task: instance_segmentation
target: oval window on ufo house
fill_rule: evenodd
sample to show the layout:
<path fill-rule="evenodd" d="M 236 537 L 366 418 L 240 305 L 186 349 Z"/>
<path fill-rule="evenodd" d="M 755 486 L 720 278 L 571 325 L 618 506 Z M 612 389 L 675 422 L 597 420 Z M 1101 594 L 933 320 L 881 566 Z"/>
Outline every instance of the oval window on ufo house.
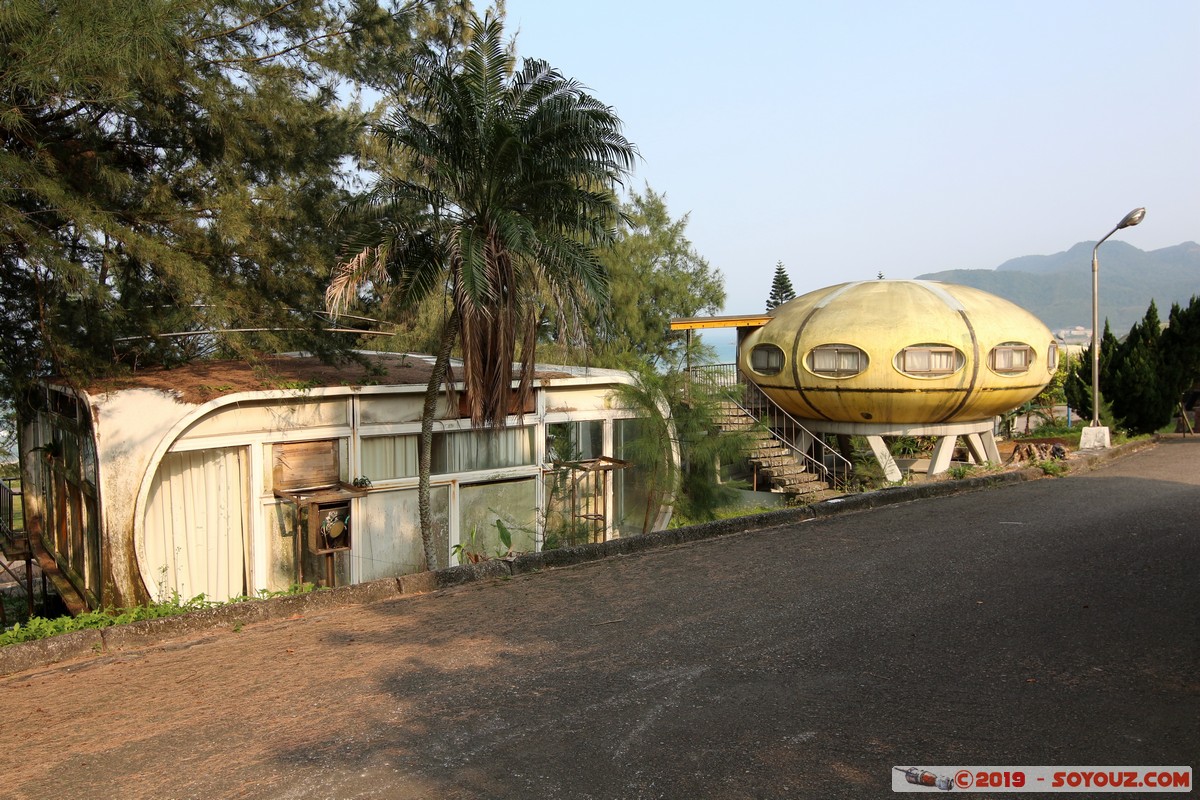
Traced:
<path fill-rule="evenodd" d="M 942 377 L 954 374 L 965 365 L 965 355 L 953 346 L 934 343 L 923 343 L 906 347 L 897 353 L 893 362 L 896 369 L 902 373 L 911 377 L 930 378 Z"/>
<path fill-rule="evenodd" d="M 1048 372 L 1052 374 L 1058 370 L 1059 351 L 1057 343 L 1052 341 L 1048 346 L 1046 363 Z"/>
<path fill-rule="evenodd" d="M 784 353 L 781 348 L 773 344 L 760 344 L 753 348 L 750 355 L 750 367 L 755 373 L 766 376 L 778 375 L 783 369 L 784 363 Z"/>
<path fill-rule="evenodd" d="M 990 352 L 988 358 L 988 366 L 992 371 L 1002 375 L 1014 375 L 1028 372 L 1034 360 L 1034 351 L 1032 347 L 1026 344 L 1018 342 L 1006 342 L 993 348 Z"/>
<path fill-rule="evenodd" d="M 809 371 L 819 376 L 833 378 L 842 378 L 855 376 L 866 370 L 869 362 L 867 354 L 859 348 L 849 344 L 826 344 L 815 347 L 808 352 L 805 363 Z"/>

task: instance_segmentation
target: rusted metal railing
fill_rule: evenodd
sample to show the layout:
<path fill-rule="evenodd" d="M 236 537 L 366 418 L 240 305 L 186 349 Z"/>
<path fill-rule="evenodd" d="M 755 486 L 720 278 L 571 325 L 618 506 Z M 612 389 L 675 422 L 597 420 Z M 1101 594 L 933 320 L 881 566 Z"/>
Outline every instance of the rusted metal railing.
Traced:
<path fill-rule="evenodd" d="M 821 476 L 831 486 L 842 487 L 853 470 L 853 464 L 825 441 L 823 437 L 810 431 L 790 414 L 780 407 L 755 384 L 742 378 L 736 364 L 717 364 L 693 367 L 688 371 L 693 380 L 721 390 L 728 400 L 738 406 L 743 412 L 762 424 L 772 437 L 790 450 L 808 469 Z M 810 443 L 817 455 L 810 454 L 808 446 L 799 446 L 797 442 Z"/>
<path fill-rule="evenodd" d="M 11 576 L 19 588 L 26 594 L 29 613 L 31 617 L 34 611 L 33 572 L 32 566 L 33 556 L 31 544 L 24 522 L 24 512 L 19 478 L 0 478 L 0 548 L 5 558 L 0 561 L 0 568 Z M 25 574 L 24 580 L 14 572 L 9 563 L 10 558 L 15 561 L 25 560 Z M 7 626 L 8 622 L 2 601 L 0 604 L 0 624 Z"/>

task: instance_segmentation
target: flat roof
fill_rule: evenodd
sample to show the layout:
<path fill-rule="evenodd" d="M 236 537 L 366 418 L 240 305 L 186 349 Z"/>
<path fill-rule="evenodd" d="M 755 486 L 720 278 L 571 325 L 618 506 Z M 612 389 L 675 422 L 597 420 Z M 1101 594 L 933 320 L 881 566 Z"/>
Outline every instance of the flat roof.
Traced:
<path fill-rule="evenodd" d="M 201 404 L 217 397 L 240 392 L 348 386 L 426 386 L 432 371 L 433 356 L 423 354 L 357 351 L 357 358 L 349 358 L 337 363 L 325 362 L 314 356 L 296 353 L 266 356 L 255 362 L 232 359 L 200 359 L 170 368 L 158 366 L 90 380 L 79 388 L 92 395 L 131 389 L 149 388 L 172 392 L 186 402 Z M 617 371 L 537 364 L 534 373 L 535 384 L 549 380 L 609 378 L 628 374 Z M 451 359 L 455 382 L 462 382 L 462 365 L 460 359 Z"/>
<path fill-rule="evenodd" d="M 684 318 L 673 318 L 670 322 L 670 330 L 687 330 L 720 328 L 761 327 L 773 319 L 772 315 L 764 313 L 753 315 L 736 315 Z"/>

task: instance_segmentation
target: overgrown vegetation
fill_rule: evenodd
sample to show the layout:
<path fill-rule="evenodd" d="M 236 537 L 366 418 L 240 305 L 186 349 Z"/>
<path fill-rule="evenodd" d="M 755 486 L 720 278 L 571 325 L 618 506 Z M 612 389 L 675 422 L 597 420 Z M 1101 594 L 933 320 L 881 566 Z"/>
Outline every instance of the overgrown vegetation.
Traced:
<path fill-rule="evenodd" d="M 1115 431 L 1124 430 L 1134 435 L 1149 435 L 1171 424 L 1183 394 L 1200 376 L 1200 298 L 1194 296 L 1186 308 L 1174 303 L 1169 315 L 1167 328 L 1161 325 L 1156 304 L 1152 301 L 1143 319 L 1133 326 L 1124 340 L 1117 340 L 1106 322 L 1099 353 L 1101 402 L 1101 422 Z M 1085 419 L 1092 416 L 1092 357 L 1090 346 L 1075 365 L 1066 382 L 1066 397 Z"/>
<path fill-rule="evenodd" d="M 0 12 L 0 242 L 5 289 L 0 299 L 0 395 L 20 406 L 24 386 L 49 373 L 80 381 L 103 374 L 221 354 L 252 358 L 257 352 L 299 349 L 328 354 L 354 343 L 328 333 L 328 320 L 316 312 L 338 244 L 327 222 L 353 189 L 362 122 L 372 113 L 359 104 L 360 88 L 393 95 L 427 40 L 456 40 L 464 4 L 447 2 L 300 0 L 282 3 L 257 0 L 111 0 L 105 2 L 10 0 Z"/>
<path fill-rule="evenodd" d="M 622 457 L 640 465 L 648 487 L 643 532 L 651 530 L 659 507 L 672 503 L 676 512 L 692 523 L 713 520 L 718 509 L 732 501 L 737 485 L 719 480 L 721 466 L 744 459 L 749 446 L 747 435 L 721 429 L 718 423 L 722 402 L 728 400 L 728 390 L 695 380 L 678 363 L 661 372 L 646 365 L 633 369 L 634 385 L 620 387 L 618 395 L 623 405 L 637 410 L 642 420 L 639 435 L 627 442 Z"/>
<path fill-rule="evenodd" d="M 959 480 L 974 476 L 977 472 L 979 468 L 975 465 L 971 464 L 953 464 L 948 468 L 947 473 L 951 479 Z"/>
<path fill-rule="evenodd" d="M 76 616 L 62 616 L 54 618 L 35 616 L 23 624 L 19 623 L 0 634 L 0 646 L 32 641 L 81 630 L 106 628 L 116 625 L 152 619 L 171 617 L 205 609 L 252 600 L 268 599 L 272 597 L 304 594 L 315 590 L 314 583 L 295 584 L 283 591 L 261 591 L 252 596 L 244 596 L 233 598 L 226 602 L 210 601 L 202 593 L 188 600 L 175 595 L 167 600 L 129 607 L 92 610 Z"/>
<path fill-rule="evenodd" d="M 1056 459 L 1045 459 L 1032 462 L 1031 466 L 1041 470 L 1042 473 L 1048 476 L 1057 477 L 1067 474 L 1069 468 L 1065 461 Z"/>
<path fill-rule="evenodd" d="M 435 359 L 426 389 L 418 451 L 418 509 L 426 564 L 433 570 L 440 566 L 429 497 L 434 412 L 455 345 L 461 348 L 463 397 L 473 427 L 503 427 L 513 404 L 522 407 L 531 396 L 538 335 L 545 321 L 564 331 L 577 330 L 581 314 L 589 307 L 605 308 L 610 295 L 609 276 L 595 252 L 615 239 L 620 203 L 615 193 L 636 162 L 637 149 L 621 132 L 622 124 L 616 112 L 542 60 L 526 59 L 519 65 L 513 44 L 505 36 L 502 17 L 490 11 L 482 18 L 469 14 L 460 46 L 431 42 L 412 60 L 407 77 L 411 103 L 370 127 L 379 158 L 371 162 L 377 176 L 366 193 L 345 203 L 337 219 L 350 231 L 326 293 L 326 308 L 335 315 L 347 311 L 366 295 L 382 299 L 381 307 L 405 313 L 432 298 L 446 298 Z"/>

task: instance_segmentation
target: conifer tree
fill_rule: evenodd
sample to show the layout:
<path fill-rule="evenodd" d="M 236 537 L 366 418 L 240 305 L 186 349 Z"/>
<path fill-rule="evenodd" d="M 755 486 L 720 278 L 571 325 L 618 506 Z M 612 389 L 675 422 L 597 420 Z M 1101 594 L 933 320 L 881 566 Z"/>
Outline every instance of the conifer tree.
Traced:
<path fill-rule="evenodd" d="M 1090 344 L 1083 352 L 1081 358 L 1073 364 L 1064 385 L 1064 389 L 1068 405 L 1076 411 L 1081 419 L 1086 420 L 1092 418 L 1092 350 Z M 1109 425 L 1111 415 L 1108 408 L 1108 400 L 1110 389 L 1110 365 L 1119 346 L 1107 320 L 1101 339 L 1100 358 L 1100 417 L 1102 424 Z"/>
<path fill-rule="evenodd" d="M 324 281 L 336 256 L 329 221 L 349 190 L 344 164 L 356 151 L 362 112 L 344 100 L 358 86 L 385 86 L 402 78 L 413 40 L 433 34 L 447 2 L 429 2 L 400 7 L 391 0 L 103 0 L 9 0 L 0 7 L 0 255 L 4 291 L 0 291 L 0 396 L 14 398 L 36 377 L 53 372 L 71 380 L 209 354 L 286 349 L 328 350 L 332 343 L 319 310 Z"/>
<path fill-rule="evenodd" d="M 782 261 L 778 261 L 776 266 L 770 294 L 766 306 L 766 311 L 771 311 L 792 299 L 796 296 L 790 280 Z"/>
<path fill-rule="evenodd" d="M 1138 433 L 1151 433 L 1166 422 L 1163 416 L 1164 387 L 1160 379 L 1162 360 L 1159 345 L 1161 334 L 1156 305 L 1152 301 L 1143 320 L 1133 326 L 1125 340 L 1121 343 L 1108 367 L 1108 390 L 1114 414 L 1128 430 Z M 1170 417 L 1170 406 L 1167 406 L 1166 417 Z"/>
<path fill-rule="evenodd" d="M 1169 377 L 1172 387 L 1176 394 L 1181 396 L 1200 380 L 1200 297 L 1193 296 L 1188 306 L 1184 308 L 1177 303 L 1173 304 L 1169 317 L 1169 325 L 1163 332 L 1161 344 L 1164 356 L 1164 373 Z"/>
<path fill-rule="evenodd" d="M 1200 376 L 1200 305 L 1194 297 L 1187 310 L 1174 305 L 1169 316 L 1170 323 L 1165 331 L 1161 328 L 1156 305 L 1152 300 L 1143 319 L 1134 325 L 1113 356 L 1109 369 L 1113 412 L 1131 432 L 1142 434 L 1153 433 L 1168 424 L 1176 411 L 1182 395 Z"/>
<path fill-rule="evenodd" d="M 726 300 L 722 276 L 698 253 L 686 235 L 688 215 L 672 220 L 664 196 L 647 187 L 643 194 L 635 192 L 621 206 L 621 217 L 613 244 L 597 254 L 610 276 L 610 301 L 604 309 L 593 309 L 584 328 L 584 336 L 590 340 L 596 365 L 620 367 L 645 360 L 657 366 L 675 363 L 683 356 L 686 338 L 670 329 L 670 318 L 717 313 Z"/>
<path fill-rule="evenodd" d="M 1153 433 L 1169 423 L 1183 395 L 1200 377 L 1200 300 L 1193 298 L 1186 310 L 1175 303 L 1171 311 L 1168 326 L 1164 331 L 1160 324 L 1156 305 L 1152 300 L 1143 319 L 1134 325 L 1123 341 L 1118 342 L 1106 324 L 1101 350 L 1101 384 L 1103 399 L 1111 404 L 1112 416 L 1130 432 L 1141 434 Z M 1086 350 L 1080 362 L 1068 378 L 1066 389 L 1069 404 L 1084 418 L 1091 416 L 1090 392 L 1091 378 L 1090 350 Z"/>

